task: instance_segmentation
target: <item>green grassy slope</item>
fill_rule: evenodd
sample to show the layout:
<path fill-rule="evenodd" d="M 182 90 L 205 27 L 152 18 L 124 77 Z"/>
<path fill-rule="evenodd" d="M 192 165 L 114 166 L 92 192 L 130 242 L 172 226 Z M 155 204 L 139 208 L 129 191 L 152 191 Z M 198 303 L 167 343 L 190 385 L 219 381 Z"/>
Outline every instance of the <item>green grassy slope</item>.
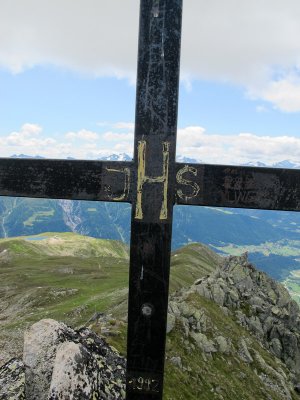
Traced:
<path fill-rule="evenodd" d="M 37 236 L 0 239 L 0 366 L 10 355 L 21 354 L 24 329 L 41 318 L 54 318 L 76 327 L 87 325 L 99 333 L 105 335 L 108 341 L 122 353 L 126 355 L 126 320 L 128 285 L 128 248 L 124 243 L 91 238 L 71 233 L 45 233 Z M 177 323 L 174 329 L 167 335 L 167 355 L 164 400 L 199 399 L 203 400 L 216 399 L 230 400 L 238 398 L 242 400 L 264 399 L 281 400 L 280 395 L 274 389 L 267 390 L 260 381 L 259 374 L 264 372 L 264 367 L 260 362 L 260 357 L 276 370 L 278 366 L 274 357 L 265 351 L 246 329 L 237 324 L 232 316 L 224 314 L 217 304 L 194 294 L 185 299 L 187 304 L 200 310 L 208 317 L 207 335 L 217 330 L 221 336 L 232 338 L 232 346 L 236 348 L 241 337 L 251 341 L 251 354 L 254 360 L 251 365 L 239 360 L 235 353 L 225 354 L 216 353 L 207 358 L 197 346 L 184 336 L 184 327 Z M 181 293 L 182 288 L 190 286 L 196 279 L 210 274 L 222 259 L 205 246 L 198 244 L 191 244 L 172 253 L 170 289 L 172 294 Z M 172 357 L 180 357 L 182 365 L 179 367 L 172 362 Z M 104 313 L 104 315 L 93 319 L 95 313 Z"/>
<path fill-rule="evenodd" d="M 108 298 L 126 285 L 128 265 L 128 250 L 126 246 L 119 242 L 90 238 L 70 233 L 50 234 L 46 233 L 35 237 L 4 239 L 0 240 L 0 257 L 1 299 L 10 298 L 9 304 L 20 304 L 19 310 L 14 306 L 15 313 L 14 318 L 6 311 L 1 321 L 9 321 L 14 324 L 22 321 L 31 322 L 36 319 L 50 315 L 55 318 L 65 319 L 69 322 L 81 323 L 79 316 L 72 318 L 72 310 L 75 314 L 76 307 L 85 307 L 85 316 L 95 308 L 105 309 L 111 302 Z"/>
<path fill-rule="evenodd" d="M 42 318 L 53 318 L 74 326 L 85 324 L 96 312 L 113 312 L 116 317 L 125 319 L 127 310 L 128 276 L 128 267 L 129 259 L 127 246 L 120 242 L 92 238 L 71 233 L 45 233 L 40 235 L 5 239 L 0 239 L 0 363 L 6 353 L 11 351 L 16 354 L 21 351 L 21 344 L 24 329 L 34 322 Z M 204 247 L 200 245 L 188 245 L 185 250 L 180 250 L 172 256 L 174 266 L 171 281 L 171 290 L 190 285 L 196 278 L 209 271 L 218 258 L 214 253 L 208 250 L 202 255 L 201 251 Z M 5 350 L 5 343 L 10 343 L 9 348 Z"/>
<path fill-rule="evenodd" d="M 295 254 L 299 249 L 300 213 L 239 209 L 228 209 L 208 207 L 176 206 L 174 209 L 172 249 L 176 249 L 188 243 L 195 242 L 201 242 L 213 246 L 226 253 L 239 252 L 246 248 L 249 252 L 249 258 L 254 264 L 277 280 L 284 280 L 288 275 L 290 271 L 300 267 Z M 45 199 L 15 198 L 5 197 L 0 197 L 0 237 L 10 237 L 22 235 L 32 235 L 44 232 L 47 230 L 55 232 L 75 232 L 98 238 L 108 238 L 129 243 L 131 205 L 123 203 L 115 203 Z"/>
<path fill-rule="evenodd" d="M 202 244 L 196 243 L 192 243 L 173 252 L 171 259 L 171 272 L 170 287 L 171 291 L 179 288 L 188 286 L 194 282 L 197 279 L 203 276 L 210 274 L 221 261 L 221 257 Z"/>

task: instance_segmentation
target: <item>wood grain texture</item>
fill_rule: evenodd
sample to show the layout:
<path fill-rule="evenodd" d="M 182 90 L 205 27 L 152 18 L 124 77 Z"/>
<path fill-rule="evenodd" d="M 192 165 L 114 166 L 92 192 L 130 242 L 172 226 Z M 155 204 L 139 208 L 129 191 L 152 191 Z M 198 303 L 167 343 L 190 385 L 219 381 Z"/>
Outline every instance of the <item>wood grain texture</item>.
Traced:
<path fill-rule="evenodd" d="M 175 200 L 176 204 L 197 205 L 236 208 L 247 208 L 273 210 L 300 211 L 300 170 L 269 168 L 216 165 L 192 164 L 184 164 L 176 163 L 176 195 Z"/>
<path fill-rule="evenodd" d="M 170 257 L 174 190 L 178 95 L 182 0 L 141 0 L 136 113 L 134 155 L 134 168 L 137 178 L 136 185 L 133 189 L 130 262 L 127 358 L 127 400 L 162 399 L 169 281 Z"/>
<path fill-rule="evenodd" d="M 47 198 L 82 200 L 123 201 L 130 202 L 130 186 L 133 173 L 132 163 L 126 162 L 91 161 L 71 160 L 27 159 L 0 158 L 0 196 L 9 196 Z"/>

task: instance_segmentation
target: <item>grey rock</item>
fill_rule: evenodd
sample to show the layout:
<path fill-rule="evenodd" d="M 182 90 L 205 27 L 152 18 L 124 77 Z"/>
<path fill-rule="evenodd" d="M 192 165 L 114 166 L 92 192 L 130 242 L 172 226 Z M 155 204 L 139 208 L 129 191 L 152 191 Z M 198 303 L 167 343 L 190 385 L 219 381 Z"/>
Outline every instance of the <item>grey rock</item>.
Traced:
<path fill-rule="evenodd" d="M 270 366 L 266 362 L 259 353 L 255 351 L 255 359 L 258 364 L 261 371 L 259 377 L 265 386 L 281 396 L 279 397 L 284 400 L 292 400 L 291 394 L 289 389 L 286 383 L 286 377 L 281 370 L 280 373 Z"/>
<path fill-rule="evenodd" d="M 32 400 L 46 400 L 48 396 L 57 346 L 65 340 L 63 332 L 68 328 L 62 324 L 50 319 L 45 319 L 32 325 L 29 330 L 25 332 L 24 339 L 23 361 L 26 367 L 25 373 L 26 377 L 26 395 Z"/>
<path fill-rule="evenodd" d="M 266 334 L 270 333 L 270 337 L 272 339 L 273 337 L 277 337 L 277 335 L 273 336 L 274 334 L 271 333 L 274 329 L 274 320 L 273 316 L 269 315 L 263 321 L 263 326 L 264 334 Z"/>
<path fill-rule="evenodd" d="M 264 373 L 260 373 L 259 376 L 260 379 L 265 386 L 273 391 L 273 392 L 278 394 L 282 400 L 292 400 L 289 389 L 284 385 L 285 386 L 280 385 L 280 382 L 277 382 L 273 379 L 268 374 Z"/>
<path fill-rule="evenodd" d="M 198 285 L 195 287 L 197 292 L 202 296 L 208 299 L 212 299 L 212 294 L 209 288 L 208 287 L 206 282 L 202 282 L 204 283 Z"/>
<path fill-rule="evenodd" d="M 0 400 L 25 400 L 25 368 L 23 362 L 16 359 L 12 359 L 0 368 Z"/>
<path fill-rule="evenodd" d="M 124 382 L 125 372 L 125 367 L 124 360 L 116 354 L 103 342 L 90 332 L 86 330 L 82 335 L 83 343 L 65 342 L 58 347 L 53 371 L 49 394 L 49 400 L 57 400 L 67 398 L 71 398 L 74 400 L 87 400 L 96 398 L 108 400 L 117 400 L 125 398 Z M 104 346 L 106 350 L 103 354 Z"/>
<path fill-rule="evenodd" d="M 83 328 L 76 331 L 63 324 L 53 320 L 42 320 L 31 327 L 25 335 L 24 352 L 24 362 L 26 366 L 26 400 L 44 399 L 49 400 L 59 400 L 63 399 L 84 400 L 97 398 L 105 400 L 119 400 L 125 398 L 125 374 L 126 360 L 118 354 L 116 350 L 107 345 L 105 341 L 87 328 Z"/>
<path fill-rule="evenodd" d="M 201 278 L 193 288 L 195 292 L 208 299 L 212 300 L 222 308 L 226 307 L 229 311 L 233 312 L 238 323 L 256 336 L 264 347 L 269 349 L 286 364 L 292 374 L 300 380 L 300 310 L 296 302 L 292 300 L 287 290 L 279 283 L 275 281 L 249 263 L 246 254 L 240 257 L 228 257 L 220 267 L 208 277 Z M 250 362 L 249 356 L 245 352 L 245 358 Z"/>
<path fill-rule="evenodd" d="M 271 340 L 271 344 L 270 346 L 271 350 L 276 357 L 281 358 L 282 354 L 282 346 L 280 340 L 277 338 L 275 338 Z"/>
<path fill-rule="evenodd" d="M 230 340 L 229 340 L 224 337 L 220 335 L 215 338 L 215 341 L 217 345 L 218 349 L 219 352 L 227 354 L 229 353 L 231 348 L 231 344 Z"/>
<path fill-rule="evenodd" d="M 180 311 L 176 302 L 173 301 L 169 301 L 168 309 L 168 313 L 171 314 L 176 315 L 174 316 L 178 316 L 180 315 Z"/>
<path fill-rule="evenodd" d="M 276 304 L 277 297 L 276 292 L 272 289 L 271 288 L 268 292 L 268 299 L 269 299 L 271 303 Z"/>
<path fill-rule="evenodd" d="M 224 291 L 218 283 L 211 285 L 212 300 L 213 299 L 215 303 L 219 304 L 221 306 L 225 305 L 224 304 L 225 297 L 225 293 Z"/>
<path fill-rule="evenodd" d="M 190 332 L 190 336 L 195 342 L 198 347 L 205 353 L 213 353 L 217 352 L 217 349 L 213 341 L 207 338 L 208 337 L 204 334 L 195 332 Z"/>
<path fill-rule="evenodd" d="M 227 298 L 226 303 L 226 305 L 231 306 L 237 306 L 239 303 L 239 294 L 237 289 L 233 287 L 229 289 Z"/>
<path fill-rule="evenodd" d="M 281 310 L 276 306 L 273 306 L 271 309 L 272 314 L 276 315 L 274 316 L 279 316 L 281 314 Z"/>
<path fill-rule="evenodd" d="M 94 394 L 97 390 L 97 364 L 91 353 L 80 344 L 69 342 L 60 344 L 57 350 L 52 377 L 48 398 L 53 400 L 67 398 L 78 399 L 92 399 Z"/>
<path fill-rule="evenodd" d="M 175 327 L 176 319 L 175 315 L 168 313 L 167 318 L 167 333 L 170 333 L 174 328 Z"/>
<path fill-rule="evenodd" d="M 262 337 L 264 336 L 264 332 L 260 320 L 257 316 L 251 316 L 247 321 L 249 328 L 256 336 Z"/>
<path fill-rule="evenodd" d="M 193 317 L 195 318 L 196 324 L 196 330 L 199 331 L 206 333 L 208 325 L 209 324 L 209 320 L 208 318 L 203 311 L 204 310 L 195 310 Z"/>
<path fill-rule="evenodd" d="M 171 363 L 181 369 L 182 369 L 182 362 L 181 357 L 178 356 L 174 357 L 176 356 L 172 357 L 171 356 L 170 361 Z"/>
<path fill-rule="evenodd" d="M 247 318 L 244 313 L 240 310 L 237 310 L 235 313 L 235 315 L 237 322 L 241 325 L 245 327 L 247 326 Z"/>
<path fill-rule="evenodd" d="M 246 362 L 247 363 L 252 363 L 253 361 L 253 359 L 248 349 L 247 344 L 244 338 L 241 338 L 239 341 L 238 355 L 240 359 Z"/>
<path fill-rule="evenodd" d="M 192 317 L 193 311 L 189 305 L 185 302 L 182 302 L 178 304 L 178 307 L 180 311 L 181 315 L 182 315 L 187 318 L 189 318 L 191 315 Z"/>
<path fill-rule="evenodd" d="M 249 304 L 253 305 L 251 306 L 259 307 L 263 307 L 264 303 L 264 299 L 263 298 L 256 295 L 252 296 L 249 300 Z"/>
<path fill-rule="evenodd" d="M 296 383 L 298 384 L 295 384 L 294 389 L 296 392 L 297 393 L 299 393 L 300 395 L 300 383 Z"/>

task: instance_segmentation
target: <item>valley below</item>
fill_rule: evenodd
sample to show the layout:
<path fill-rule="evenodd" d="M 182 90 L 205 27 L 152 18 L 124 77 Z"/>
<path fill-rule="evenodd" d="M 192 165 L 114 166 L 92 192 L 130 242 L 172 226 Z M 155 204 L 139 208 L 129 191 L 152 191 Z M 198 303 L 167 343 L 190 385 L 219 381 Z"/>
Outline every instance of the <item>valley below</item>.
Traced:
<path fill-rule="evenodd" d="M 174 210 L 172 245 L 172 249 L 175 250 L 189 243 L 199 242 L 207 245 L 221 254 L 241 254 L 247 250 L 250 259 L 258 267 L 276 279 L 281 281 L 287 278 L 291 271 L 300 269 L 300 214 L 296 212 L 284 212 L 240 209 L 229 209 L 208 207 L 176 206 Z M 117 240 L 129 245 L 130 235 L 130 222 L 131 208 L 130 204 L 79 201 L 0 197 L 0 238 L 41 234 L 48 231 L 53 232 L 71 232 L 96 238 Z"/>

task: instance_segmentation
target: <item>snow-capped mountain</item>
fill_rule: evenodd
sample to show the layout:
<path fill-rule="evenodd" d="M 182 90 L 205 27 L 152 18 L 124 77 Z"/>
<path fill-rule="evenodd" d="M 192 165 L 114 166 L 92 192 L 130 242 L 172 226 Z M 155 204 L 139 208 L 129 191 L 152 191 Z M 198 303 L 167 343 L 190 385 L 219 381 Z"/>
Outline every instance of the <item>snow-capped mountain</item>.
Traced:
<path fill-rule="evenodd" d="M 272 167 L 279 168 L 284 168 L 299 169 L 300 167 L 300 161 L 296 161 L 296 162 L 289 160 L 285 160 L 281 161 L 272 165 Z"/>
<path fill-rule="evenodd" d="M 254 167 L 285 168 L 292 169 L 300 169 L 300 161 L 284 160 L 271 164 L 267 164 L 263 162 L 259 161 L 253 161 L 241 164 L 241 165 L 245 166 Z M 132 161 L 132 157 L 125 153 L 114 154 L 115 153 L 108 156 L 99 156 L 97 160 L 110 161 Z M 198 160 L 194 158 L 186 157 L 182 155 L 176 155 L 176 161 L 182 163 L 205 163 L 201 160 Z M 44 159 L 45 157 L 38 155 L 33 156 L 24 154 L 15 154 L 9 157 L 13 158 Z M 71 157 L 67 157 L 68 160 L 75 160 L 75 158 Z"/>
<path fill-rule="evenodd" d="M 203 162 L 196 159 L 187 157 L 181 155 L 177 155 L 176 157 L 176 161 L 182 163 L 201 163 Z"/>
<path fill-rule="evenodd" d="M 265 167 L 280 168 L 295 169 L 299 169 L 300 167 L 300 162 L 288 160 L 285 160 L 269 165 L 259 161 L 245 163 L 243 166 L 260 167 Z"/>
<path fill-rule="evenodd" d="M 125 153 L 122 153 L 118 154 L 114 154 L 107 156 L 102 156 L 98 159 L 100 160 L 107 161 L 132 161 L 132 157 Z"/>
<path fill-rule="evenodd" d="M 107 156 L 103 156 L 99 158 L 99 160 L 110 161 L 132 161 L 132 159 L 128 154 L 124 153 L 119 153 L 121 154 L 114 154 Z M 199 161 L 196 159 L 187 157 L 180 155 L 176 156 L 176 162 L 187 163 L 201 163 L 201 161 Z"/>
<path fill-rule="evenodd" d="M 249 162 L 241 165 L 244 165 L 242 166 L 257 167 L 266 167 L 268 166 L 264 163 L 259 161 L 254 161 L 256 162 Z"/>
<path fill-rule="evenodd" d="M 13 155 L 9 157 L 11 158 L 25 158 L 32 159 L 30 158 L 35 159 L 43 159 L 46 157 L 41 157 L 43 156 L 37 155 L 33 156 L 24 154 L 13 154 Z"/>

